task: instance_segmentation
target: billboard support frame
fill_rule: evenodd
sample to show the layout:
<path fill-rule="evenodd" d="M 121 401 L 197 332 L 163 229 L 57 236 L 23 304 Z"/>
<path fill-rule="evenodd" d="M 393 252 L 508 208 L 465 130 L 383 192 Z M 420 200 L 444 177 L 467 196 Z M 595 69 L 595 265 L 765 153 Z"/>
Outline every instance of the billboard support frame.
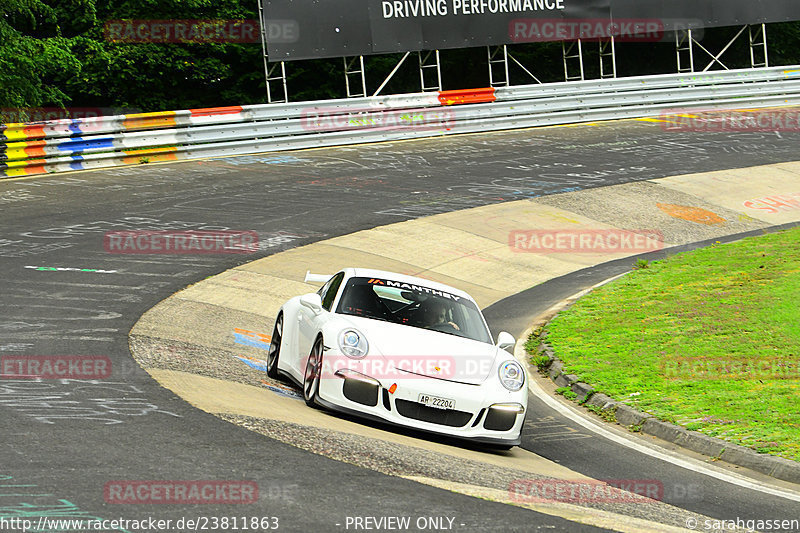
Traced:
<path fill-rule="evenodd" d="M 705 67 L 702 72 L 706 72 L 710 70 L 713 65 L 717 63 L 725 70 L 730 70 L 721 60 L 722 57 L 733 44 L 737 41 L 739 37 L 743 35 L 745 30 L 749 28 L 749 25 L 745 25 L 740 28 L 738 32 L 734 35 L 720 52 L 715 55 L 697 41 L 694 42 L 699 48 L 713 58 Z"/>
<path fill-rule="evenodd" d="M 344 72 L 345 78 L 347 98 L 366 97 L 367 95 L 365 76 L 364 58 L 363 55 L 350 57 L 348 62 L 348 57 L 343 57 Z M 351 79 L 354 75 L 356 78 L 356 85 L 360 84 L 360 92 L 354 92 L 351 88 L 353 84 L 351 84 Z"/>
<path fill-rule="evenodd" d="M 578 39 L 574 41 L 561 41 L 562 49 L 562 57 L 565 77 L 565 81 L 585 81 L 585 74 L 583 60 L 583 53 L 582 40 Z M 573 76 L 570 75 L 570 60 L 576 60 L 579 67 L 579 75 Z M 578 51 L 573 51 L 576 47 Z M 567 46 L 567 42 L 569 42 L 569 46 Z"/>
<path fill-rule="evenodd" d="M 694 53 L 693 44 L 694 40 L 691 27 L 688 29 L 675 30 L 675 43 L 677 67 L 677 73 L 689 73 L 694 72 Z M 684 66 L 684 61 L 682 61 L 682 52 L 686 55 L 688 55 L 688 67 Z"/>
<path fill-rule="evenodd" d="M 412 51 L 416 51 L 421 92 L 443 91 L 440 56 L 440 48 L 448 49 L 462 42 L 450 38 L 432 37 L 430 32 L 419 37 L 414 32 L 402 31 L 375 32 L 374 24 L 385 25 L 380 16 L 371 10 L 356 17 L 343 19 L 330 29 L 346 37 L 322 39 L 316 48 L 309 48 L 309 39 L 297 46 L 299 26 L 319 23 L 330 24 L 331 18 L 308 17 L 286 14 L 271 5 L 271 0 L 257 0 L 267 99 L 268 103 L 289 102 L 285 60 L 306 59 L 335 56 L 332 52 L 348 52 L 355 55 L 342 56 L 347 98 L 368 97 L 364 55 L 386 53 L 394 46 L 410 46 L 375 92 L 374 96 L 380 94 L 402 66 Z M 769 67 L 769 58 L 766 20 L 773 21 L 800 17 L 800 12 L 791 0 L 775 0 L 783 3 L 776 11 L 768 14 L 748 8 L 746 16 L 738 12 L 732 14 L 715 4 L 700 22 L 711 27 L 731 27 L 740 29 L 716 54 L 701 43 L 697 32 L 693 31 L 696 19 L 661 19 L 665 31 L 674 33 L 677 68 L 677 73 L 689 73 L 731 69 L 725 63 L 730 50 L 747 29 L 751 68 Z M 490 20 L 494 33 L 488 33 L 486 49 L 489 87 L 508 87 L 512 85 L 509 61 L 514 61 L 535 83 L 542 83 L 536 76 L 509 52 L 508 42 L 497 38 L 496 24 Z M 564 81 L 585 81 L 587 76 L 584 54 L 584 40 L 573 34 L 572 40 L 561 40 Z M 586 38 L 598 42 L 599 80 L 617 79 L 616 38 L 612 35 L 605 39 Z M 643 20 L 642 7 L 630 0 L 620 0 L 619 6 L 611 0 L 604 13 L 598 0 L 587 0 L 587 6 L 577 6 L 577 13 L 599 17 L 615 15 L 618 6 L 621 13 L 626 10 Z M 701 71 L 695 48 L 707 55 L 711 59 Z M 515 26 L 512 41 L 520 35 L 531 37 Z M 372 28 L 372 37 L 363 31 L 365 24 Z M 275 52 L 279 61 L 270 62 L 270 52 Z M 273 27 L 283 31 L 273 40 Z M 686 11 L 690 7 L 678 5 L 677 12 Z M 279 13 L 268 21 L 268 14 L 275 14 L 275 8 Z M 403 24 L 408 16 L 400 14 Z M 520 23 L 529 19 L 513 19 Z M 587 50 L 593 62 L 594 49 L 590 54 Z M 420 18 L 425 22 L 434 19 Z M 388 17 L 384 8 L 383 18 Z M 594 69 L 590 69 L 591 75 L 595 75 Z M 277 52 L 271 49 L 277 45 Z M 747 20 L 752 21 L 738 26 Z"/>
<path fill-rule="evenodd" d="M 508 52 L 508 58 L 514 62 L 518 66 L 531 78 L 538 84 L 544 83 L 540 80 L 527 68 L 512 54 Z"/>
<path fill-rule="evenodd" d="M 281 61 L 271 65 L 267 70 L 266 88 L 267 90 L 267 103 L 288 103 L 288 94 L 285 62 Z M 283 92 L 283 98 L 273 98 L 273 92 L 271 88 L 271 84 L 276 82 L 279 84 L 279 92 Z"/>
<path fill-rule="evenodd" d="M 715 54 L 710 51 L 695 38 L 692 29 L 682 30 L 675 30 L 677 69 L 678 73 L 687 72 L 691 73 L 696 72 L 695 67 L 694 46 L 698 48 L 710 57 L 711 61 L 703 68 L 702 72 L 708 72 L 716 63 L 725 70 L 730 70 L 722 61 L 723 56 L 743 34 L 747 29 L 748 33 L 748 38 L 751 68 L 769 67 L 768 43 L 765 23 L 752 25 L 743 25 L 719 52 Z M 684 65 L 683 58 L 688 54 L 688 67 Z M 761 61 L 757 57 L 759 52 L 762 56 Z"/>
<path fill-rule="evenodd" d="M 285 63 L 282 61 L 271 66 L 269 64 L 267 48 L 266 30 L 264 20 L 264 13 L 262 1 L 258 0 L 258 9 L 260 36 L 265 77 L 265 87 L 267 95 L 267 103 L 288 103 L 288 92 L 286 78 Z M 283 99 L 273 99 L 271 87 L 271 82 L 280 82 L 283 94 Z M 279 69 L 279 75 L 275 76 L 274 72 Z"/>
<path fill-rule="evenodd" d="M 506 87 L 510 86 L 510 82 L 508 62 L 508 54 L 507 45 L 493 46 L 486 46 L 489 80 L 489 87 Z M 495 66 L 499 66 L 499 76 L 495 76 Z"/>
<path fill-rule="evenodd" d="M 561 41 L 562 47 L 562 57 L 565 81 L 585 81 L 585 75 L 583 47 L 583 42 L 580 38 L 574 41 Z M 616 42 L 613 35 L 607 39 L 602 39 L 598 41 L 598 52 L 600 79 L 617 79 Z M 579 74 L 575 75 L 571 75 L 571 64 L 576 64 L 579 68 Z M 610 71 L 606 68 L 610 65 Z"/>
<path fill-rule="evenodd" d="M 617 76 L 616 51 L 615 38 L 612 34 L 608 40 L 601 40 L 598 42 L 600 79 L 615 79 Z M 611 71 L 607 73 L 606 67 L 609 63 L 610 60 Z"/>
<path fill-rule="evenodd" d="M 442 91 L 440 54 L 438 48 L 437 50 L 421 51 L 418 52 L 420 80 L 421 84 L 421 92 Z M 434 70 L 436 79 L 435 85 L 427 85 L 426 80 L 425 71 Z"/>
<path fill-rule="evenodd" d="M 766 24 L 763 23 L 756 26 L 758 28 L 754 34 L 753 29 L 753 25 L 749 25 L 749 36 L 751 63 L 751 68 L 765 68 L 769 67 L 769 59 L 767 39 Z M 756 51 L 760 49 L 763 57 L 761 61 L 756 62 Z"/>
<path fill-rule="evenodd" d="M 382 91 L 402 65 L 409 56 L 410 56 L 411 52 L 407 51 L 403 56 L 397 63 L 390 73 L 387 76 L 372 96 L 378 96 L 381 91 Z"/>

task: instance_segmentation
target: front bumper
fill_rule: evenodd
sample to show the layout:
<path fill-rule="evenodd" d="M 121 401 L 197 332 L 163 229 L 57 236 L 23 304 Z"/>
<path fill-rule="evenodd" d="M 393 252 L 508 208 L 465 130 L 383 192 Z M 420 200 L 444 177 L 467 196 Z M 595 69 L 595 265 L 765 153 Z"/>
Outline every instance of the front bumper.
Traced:
<path fill-rule="evenodd" d="M 410 374 L 402 379 L 383 380 L 355 372 L 339 372 L 320 381 L 318 403 L 329 409 L 428 432 L 484 443 L 511 446 L 520 445 L 527 401 L 527 387 L 515 392 L 508 391 L 498 383 L 487 383 L 480 385 L 472 385 Z M 455 400 L 454 409 L 440 409 L 426 406 L 418 401 L 422 394 Z"/>

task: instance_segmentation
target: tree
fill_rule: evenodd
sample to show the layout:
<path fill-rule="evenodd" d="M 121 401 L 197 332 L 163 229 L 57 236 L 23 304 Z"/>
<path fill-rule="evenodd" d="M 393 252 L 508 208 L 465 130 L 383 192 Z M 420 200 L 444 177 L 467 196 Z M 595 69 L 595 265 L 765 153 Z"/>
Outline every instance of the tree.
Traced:
<path fill-rule="evenodd" d="M 69 98 L 59 81 L 80 71 L 80 61 L 71 53 L 69 39 L 62 37 L 58 21 L 59 11 L 40 0 L 0 0 L 0 86 L 0 107 L 22 109 L 37 106 L 65 103 Z"/>

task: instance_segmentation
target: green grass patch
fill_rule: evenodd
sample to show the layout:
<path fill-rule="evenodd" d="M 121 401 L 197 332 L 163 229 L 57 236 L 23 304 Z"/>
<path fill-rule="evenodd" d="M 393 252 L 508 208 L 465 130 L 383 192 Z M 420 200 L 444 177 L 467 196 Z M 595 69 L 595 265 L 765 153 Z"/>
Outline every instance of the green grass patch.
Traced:
<path fill-rule="evenodd" d="M 560 387 L 555 390 L 556 394 L 559 394 L 570 400 L 575 400 L 577 396 L 577 394 L 576 393 L 572 391 L 570 387 Z"/>
<path fill-rule="evenodd" d="M 539 336 L 541 332 L 541 328 L 538 328 L 537 330 L 531 333 L 526 341 L 523 345 L 527 353 L 531 356 L 530 360 L 531 364 L 537 367 L 541 373 L 543 372 L 548 368 L 551 363 L 551 359 L 540 349 L 541 340 Z"/>
<path fill-rule="evenodd" d="M 559 315 L 548 326 L 548 340 L 569 373 L 594 386 L 596 390 L 667 421 L 763 452 L 800 461 L 800 262 L 800 227 L 786 231 L 688 252 L 638 268 L 613 283 L 599 288 Z"/>
<path fill-rule="evenodd" d="M 602 408 L 595 405 L 588 404 L 586 407 L 589 410 L 595 413 L 602 418 L 608 422 L 616 422 L 615 414 L 610 410 L 603 410 Z"/>

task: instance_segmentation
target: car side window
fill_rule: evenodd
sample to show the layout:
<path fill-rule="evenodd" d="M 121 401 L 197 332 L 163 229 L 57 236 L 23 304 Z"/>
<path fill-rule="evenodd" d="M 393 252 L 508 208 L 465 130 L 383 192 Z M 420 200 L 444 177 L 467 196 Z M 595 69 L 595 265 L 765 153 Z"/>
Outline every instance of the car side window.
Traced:
<path fill-rule="evenodd" d="M 330 311 L 344 276 L 344 272 L 339 272 L 328 281 L 322 288 L 319 293 L 322 301 L 322 307 L 326 310 Z"/>

